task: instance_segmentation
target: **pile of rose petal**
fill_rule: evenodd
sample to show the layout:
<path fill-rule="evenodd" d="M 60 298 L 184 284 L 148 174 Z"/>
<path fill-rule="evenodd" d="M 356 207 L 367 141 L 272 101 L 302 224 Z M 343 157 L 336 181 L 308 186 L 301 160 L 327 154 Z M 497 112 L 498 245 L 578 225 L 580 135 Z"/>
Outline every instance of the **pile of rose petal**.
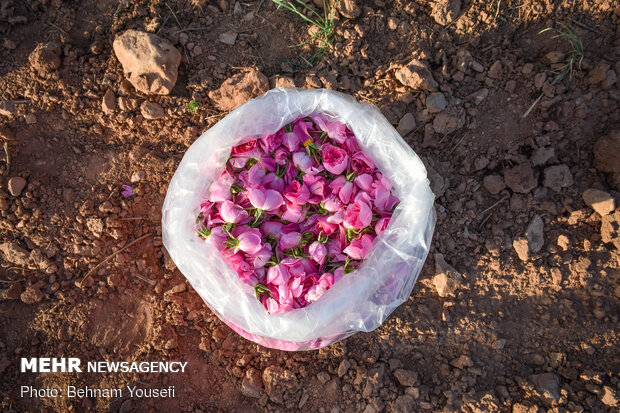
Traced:
<path fill-rule="evenodd" d="M 345 125 L 317 115 L 299 119 L 273 134 L 233 147 L 224 172 L 210 187 L 207 202 L 203 203 L 197 221 L 197 235 L 218 249 L 243 281 L 253 286 L 257 296 L 269 313 L 279 313 L 306 306 L 318 300 L 338 280 L 357 267 L 372 249 L 375 237 L 387 227 L 391 214 L 399 200 L 392 192 L 392 184 L 361 150 L 354 135 Z"/>

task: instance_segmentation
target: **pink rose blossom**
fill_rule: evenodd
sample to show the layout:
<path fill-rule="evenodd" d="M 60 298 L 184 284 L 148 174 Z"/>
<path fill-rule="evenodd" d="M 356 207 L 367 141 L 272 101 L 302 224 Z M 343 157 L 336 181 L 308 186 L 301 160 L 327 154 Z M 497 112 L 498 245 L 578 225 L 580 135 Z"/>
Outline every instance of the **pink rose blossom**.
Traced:
<path fill-rule="evenodd" d="M 316 241 L 309 246 L 308 254 L 310 254 L 311 258 L 321 265 L 324 263 L 327 254 L 327 250 L 325 245 Z"/>
<path fill-rule="evenodd" d="M 350 162 L 352 170 L 359 174 L 371 174 L 375 170 L 375 166 L 362 152 L 356 152 L 351 158 Z"/>
<path fill-rule="evenodd" d="M 291 202 L 297 204 L 303 204 L 307 203 L 310 197 L 310 192 L 307 186 L 297 181 L 293 181 L 285 190 L 283 195 Z"/>
<path fill-rule="evenodd" d="M 222 202 L 219 209 L 220 215 L 225 222 L 237 224 L 242 222 L 248 219 L 248 213 L 243 209 L 239 206 L 227 200 Z"/>
<path fill-rule="evenodd" d="M 350 257 L 354 259 L 359 260 L 366 258 L 372 248 L 373 244 L 374 237 L 368 234 L 364 234 L 359 238 L 352 241 L 349 246 L 344 249 L 344 252 Z"/>
<path fill-rule="evenodd" d="M 280 207 L 284 202 L 282 197 L 279 192 L 271 189 L 257 188 L 248 188 L 247 192 L 247 196 L 251 204 L 256 208 L 260 209 L 264 211 L 272 211 Z"/>
<path fill-rule="evenodd" d="M 365 200 L 356 198 L 355 202 L 348 206 L 345 212 L 343 224 L 346 228 L 350 228 L 358 230 L 362 229 L 370 225 L 372 218 L 372 211 L 370 206 Z"/>
<path fill-rule="evenodd" d="M 323 165 L 326 170 L 331 173 L 336 175 L 340 174 L 347 168 L 348 164 L 348 156 L 346 152 L 342 149 L 337 147 L 330 144 L 326 144 L 322 146 L 323 160 Z"/>

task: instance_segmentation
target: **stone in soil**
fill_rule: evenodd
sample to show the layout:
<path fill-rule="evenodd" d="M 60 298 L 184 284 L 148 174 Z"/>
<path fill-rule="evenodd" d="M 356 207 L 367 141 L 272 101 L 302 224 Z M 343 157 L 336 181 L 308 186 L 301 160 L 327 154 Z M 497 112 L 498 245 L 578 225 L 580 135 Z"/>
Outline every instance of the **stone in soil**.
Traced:
<path fill-rule="evenodd" d="M 461 0 L 435 0 L 431 6 L 431 16 L 435 21 L 437 23 L 443 26 L 445 26 L 455 20 L 459 14 L 461 9 Z"/>
<path fill-rule="evenodd" d="M 603 242 L 608 243 L 613 243 L 620 251 L 620 209 L 611 214 L 607 215 L 602 218 L 601 227 L 601 237 Z"/>
<path fill-rule="evenodd" d="M 566 187 L 570 187 L 573 183 L 573 177 L 568 166 L 564 164 L 547 167 L 544 171 L 544 186 L 550 188 L 556 192 L 560 192 L 562 188 Z"/>
<path fill-rule="evenodd" d="M 472 367 L 473 363 L 470 357 L 466 355 L 462 355 L 450 361 L 450 365 L 461 370 L 468 367 Z"/>
<path fill-rule="evenodd" d="M 11 117 L 16 115 L 17 114 L 16 105 L 15 101 L 0 101 L 0 115 L 7 117 Z"/>
<path fill-rule="evenodd" d="M 448 179 L 447 179 L 442 176 L 433 168 L 425 162 L 426 170 L 427 168 L 428 179 L 429 179 L 432 192 L 434 193 L 436 198 L 439 198 L 444 195 L 449 183 Z"/>
<path fill-rule="evenodd" d="M 560 382 L 557 375 L 549 372 L 540 374 L 532 375 L 528 377 L 540 394 L 542 399 L 549 404 L 553 402 L 557 402 L 560 397 L 560 391 L 559 386 Z"/>
<path fill-rule="evenodd" d="M 438 93 L 433 93 L 429 95 L 426 99 L 426 104 L 427 110 L 431 113 L 438 113 L 445 109 L 448 103 L 443 93 L 437 92 Z"/>
<path fill-rule="evenodd" d="M 606 172 L 613 173 L 620 172 L 620 131 L 616 131 L 611 132 L 608 136 L 598 139 L 594 145 L 593 149 L 594 157 L 594 167 L 601 172 Z"/>
<path fill-rule="evenodd" d="M 39 74 L 44 76 L 49 73 L 59 68 L 61 64 L 61 58 L 60 60 L 61 51 L 60 44 L 53 42 L 38 44 L 29 57 L 29 61 L 32 66 Z"/>
<path fill-rule="evenodd" d="M 613 197 L 607 192 L 597 189 L 591 188 L 584 191 L 582 196 L 585 203 L 592 208 L 599 214 L 602 216 L 608 215 L 610 213 L 615 209 L 615 201 Z"/>
<path fill-rule="evenodd" d="M 181 59 L 181 54 L 169 41 L 151 33 L 130 29 L 115 38 L 113 45 L 114 52 L 121 63 L 126 77 L 138 91 L 148 94 L 155 94 L 168 95 L 177 81 L 178 69 Z"/>
<path fill-rule="evenodd" d="M 523 164 L 504 170 L 504 179 L 507 186 L 514 192 L 526 194 L 532 191 L 537 185 L 537 181 L 534 175 L 533 169 L 527 164 Z"/>
<path fill-rule="evenodd" d="M 157 102 L 146 101 L 141 104 L 140 108 L 142 116 L 146 119 L 150 120 L 160 118 L 164 116 L 164 109 Z"/>
<path fill-rule="evenodd" d="M 412 396 L 408 395 L 401 395 L 393 402 L 392 407 L 390 411 L 394 413 L 408 413 L 416 411 L 415 400 Z"/>
<path fill-rule="evenodd" d="M 603 403 L 608 406 L 613 407 L 617 407 L 619 403 L 619 399 L 617 395 L 617 393 L 612 387 L 608 386 L 603 386 L 603 388 L 600 394 L 600 398 Z"/>
<path fill-rule="evenodd" d="M 545 164 L 551 159 L 555 156 L 554 148 L 548 147 L 541 147 L 536 150 L 533 154 L 531 160 L 533 166 L 540 166 Z"/>
<path fill-rule="evenodd" d="M 132 183 L 135 183 L 140 181 L 144 179 L 146 175 L 146 173 L 144 170 L 140 170 L 133 173 L 130 179 Z"/>
<path fill-rule="evenodd" d="M 267 78 L 261 72 L 256 69 L 252 69 L 249 71 L 236 74 L 228 79 L 217 89 L 208 94 L 215 107 L 223 111 L 230 111 L 241 105 L 247 101 L 264 93 L 269 89 L 269 83 Z"/>
<path fill-rule="evenodd" d="M 21 194 L 27 183 L 27 182 L 24 178 L 20 177 L 14 177 L 10 178 L 7 185 L 10 193 L 14 196 L 17 196 L 22 195 Z"/>
<path fill-rule="evenodd" d="M 501 175 L 493 174 L 484 177 L 483 181 L 483 185 L 486 190 L 491 194 L 495 195 L 502 191 L 506 186 L 504 180 Z"/>
<path fill-rule="evenodd" d="M 324 372 L 320 372 L 317 376 L 318 380 L 323 384 L 327 383 L 330 379 L 330 376 L 328 372 L 322 371 Z"/>
<path fill-rule="evenodd" d="M 263 392 L 263 383 L 261 373 L 257 370 L 253 368 L 249 368 L 246 372 L 243 380 L 241 386 L 241 393 L 247 397 L 256 398 L 260 398 Z"/>
<path fill-rule="evenodd" d="M 396 369 L 393 374 L 400 384 L 407 387 L 411 387 L 416 383 L 417 379 L 417 373 L 410 370 L 400 369 Z"/>
<path fill-rule="evenodd" d="M 433 121 L 433 127 L 436 133 L 443 135 L 451 133 L 463 127 L 465 122 L 465 112 L 463 108 L 459 106 L 454 106 L 438 114 Z"/>
<path fill-rule="evenodd" d="M 416 126 L 416 121 L 414 116 L 412 113 L 408 112 L 401 118 L 398 124 L 397 129 L 400 135 L 404 137 L 414 130 Z"/>
<path fill-rule="evenodd" d="M 530 252 L 537 253 L 541 250 L 544 244 L 544 237 L 543 233 L 544 229 L 544 224 L 542 219 L 539 215 L 535 215 L 528 227 L 525 234 L 527 240 Z"/>
<path fill-rule="evenodd" d="M 435 259 L 435 270 L 436 274 L 433 278 L 433 283 L 440 297 L 446 297 L 455 295 L 456 290 L 458 289 L 462 281 L 462 276 L 453 267 L 448 264 L 440 253 L 436 253 L 434 257 Z"/>
<path fill-rule="evenodd" d="M 482 88 L 471 94 L 466 97 L 466 99 L 471 100 L 477 105 L 481 104 L 487 97 L 489 93 L 489 89 L 486 88 Z"/>
<path fill-rule="evenodd" d="M 42 301 L 44 295 L 39 288 L 33 285 L 34 286 L 28 286 L 25 290 L 20 297 L 22 302 L 26 304 L 33 304 Z"/>
<path fill-rule="evenodd" d="M 349 369 L 351 365 L 351 364 L 347 359 L 343 359 L 339 365 L 337 371 L 337 373 L 339 377 L 343 377 L 347 372 Z"/>
<path fill-rule="evenodd" d="M 229 31 L 224 33 L 220 34 L 219 39 L 220 42 L 231 46 L 235 44 L 238 35 L 235 31 Z"/>
<path fill-rule="evenodd" d="M 32 125 L 37 123 L 37 119 L 35 114 L 33 113 L 29 113 L 24 116 L 26 124 Z"/>
<path fill-rule="evenodd" d="M 0 140 L 4 140 L 9 141 L 14 139 L 14 132 L 6 125 L 0 125 Z"/>
<path fill-rule="evenodd" d="M 339 10 L 340 14 L 346 18 L 352 19 L 356 18 L 360 16 L 362 11 L 358 0 L 341 0 L 339 3 Z"/>
<path fill-rule="evenodd" d="M 114 93 L 111 89 L 107 89 L 107 90 L 103 97 L 102 102 L 102 109 L 104 113 L 109 114 L 113 113 L 115 111 L 116 107 L 116 97 Z"/>
<path fill-rule="evenodd" d="M 498 60 L 493 63 L 489 69 L 487 74 L 489 78 L 496 79 L 500 79 L 502 76 L 502 66 L 501 62 Z"/>
<path fill-rule="evenodd" d="M 20 299 L 21 295 L 22 294 L 24 290 L 23 283 L 21 282 L 13 282 L 9 287 L 2 292 L 2 298 L 6 300 L 16 300 Z"/>
<path fill-rule="evenodd" d="M 599 63 L 591 69 L 588 73 L 587 80 L 590 85 L 595 85 L 601 82 L 605 79 L 607 72 L 610 68 L 610 65 L 603 63 Z"/>
<path fill-rule="evenodd" d="M 437 90 L 438 84 L 435 80 L 426 62 L 417 59 L 413 59 L 403 67 L 395 72 L 395 76 L 398 81 L 404 85 L 412 89 L 429 91 L 431 92 Z"/>
<path fill-rule="evenodd" d="M 292 387 L 295 383 L 295 375 L 288 370 L 285 370 L 278 366 L 268 366 L 263 372 L 262 377 L 265 388 L 265 392 L 269 397 L 269 399 L 275 403 L 282 403 L 285 390 Z"/>
<path fill-rule="evenodd" d="M 523 238 L 518 238 L 513 241 L 513 247 L 515 250 L 518 256 L 522 261 L 526 262 L 529 258 L 529 247 L 527 239 Z"/>

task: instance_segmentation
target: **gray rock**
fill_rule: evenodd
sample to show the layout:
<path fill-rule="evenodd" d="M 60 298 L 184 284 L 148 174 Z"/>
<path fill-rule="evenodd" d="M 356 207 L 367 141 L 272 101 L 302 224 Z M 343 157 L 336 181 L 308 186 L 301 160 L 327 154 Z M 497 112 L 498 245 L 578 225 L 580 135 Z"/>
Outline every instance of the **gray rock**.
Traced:
<path fill-rule="evenodd" d="M 602 216 L 604 216 L 612 212 L 615 208 L 615 201 L 613 197 L 607 192 L 597 189 L 591 188 L 583 192 L 582 196 L 584 201 L 587 205 L 591 207 L 598 213 Z"/>
<path fill-rule="evenodd" d="M 560 397 L 560 391 L 559 387 L 560 383 L 559 379 L 557 375 L 553 373 L 543 373 L 541 374 L 531 375 L 529 378 L 536 388 L 540 394 L 543 400 L 548 403 L 557 402 Z"/>
<path fill-rule="evenodd" d="M 414 130 L 416 126 L 416 121 L 414 116 L 412 113 L 408 112 L 401 118 L 398 124 L 397 129 L 400 135 L 404 137 Z"/>
<path fill-rule="evenodd" d="M 548 187 L 557 192 L 560 192 L 562 188 L 571 186 L 573 183 L 573 177 L 568 166 L 564 164 L 549 167 L 544 170 L 544 186 Z"/>
<path fill-rule="evenodd" d="M 229 31 L 224 33 L 220 34 L 219 39 L 220 42 L 231 46 L 235 44 L 238 35 L 235 31 Z"/>
<path fill-rule="evenodd" d="M 424 61 L 417 59 L 413 59 L 403 67 L 395 72 L 396 79 L 402 84 L 412 89 L 430 91 L 436 91 L 438 84 L 433 77 L 428 65 Z"/>
<path fill-rule="evenodd" d="M 507 186 L 514 192 L 526 194 L 530 192 L 537 187 L 537 181 L 534 175 L 534 172 L 530 166 L 526 164 L 522 164 L 505 170 L 504 173 L 504 179 Z"/>
<path fill-rule="evenodd" d="M 148 94 L 159 94 L 164 95 L 169 94 L 177 81 L 178 69 L 181 59 L 181 54 L 169 41 L 154 34 L 130 29 L 115 38 L 113 45 L 114 52 L 121 63 L 126 77 L 138 91 Z"/>
<path fill-rule="evenodd" d="M 442 297 L 454 296 L 462 281 L 462 277 L 461 274 L 448 264 L 440 253 L 436 253 L 434 256 L 435 260 L 435 275 L 433 278 L 433 283 L 439 296 Z"/>
<path fill-rule="evenodd" d="M 22 177 L 13 177 L 9 179 L 8 184 L 8 189 L 12 196 L 20 196 L 27 183 L 26 179 Z"/>
<path fill-rule="evenodd" d="M 425 165 L 427 170 L 428 178 L 430 182 L 431 189 L 435 195 L 436 199 L 443 196 L 448 186 L 448 180 L 442 176 L 433 168 L 425 161 Z"/>
<path fill-rule="evenodd" d="M 541 250 L 544 244 L 544 224 L 542 219 L 539 215 L 535 215 L 528 227 L 525 234 L 528 244 L 530 252 L 537 253 Z"/>
<path fill-rule="evenodd" d="M 427 110 L 431 113 L 438 113 L 445 109 L 448 103 L 443 93 L 437 92 L 438 93 L 433 93 L 428 96 L 426 100 L 426 104 Z"/>

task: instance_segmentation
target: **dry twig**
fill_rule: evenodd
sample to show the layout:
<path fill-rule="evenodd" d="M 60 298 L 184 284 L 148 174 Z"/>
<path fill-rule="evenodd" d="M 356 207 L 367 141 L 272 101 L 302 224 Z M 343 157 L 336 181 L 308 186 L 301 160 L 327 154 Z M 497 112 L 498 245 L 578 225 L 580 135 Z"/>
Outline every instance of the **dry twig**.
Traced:
<path fill-rule="evenodd" d="M 105 263 L 127 249 L 131 246 L 153 235 L 151 232 L 147 234 L 142 236 L 132 241 L 125 246 L 107 257 L 97 265 L 85 274 L 81 282 L 84 283 L 88 276 L 100 267 Z"/>

